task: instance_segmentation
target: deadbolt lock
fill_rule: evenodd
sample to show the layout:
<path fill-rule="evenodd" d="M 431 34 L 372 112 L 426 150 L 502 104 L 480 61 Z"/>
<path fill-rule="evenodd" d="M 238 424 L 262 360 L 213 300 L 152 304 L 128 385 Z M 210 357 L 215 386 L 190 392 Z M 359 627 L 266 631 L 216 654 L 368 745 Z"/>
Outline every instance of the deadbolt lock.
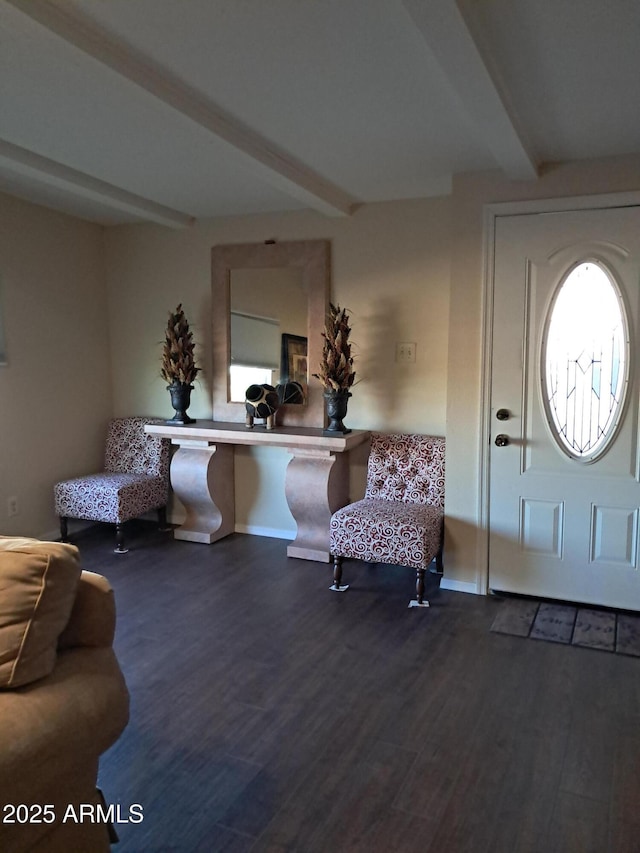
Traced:
<path fill-rule="evenodd" d="M 509 419 L 510 415 L 509 409 L 501 408 L 496 411 L 496 418 L 501 421 L 505 421 Z"/>

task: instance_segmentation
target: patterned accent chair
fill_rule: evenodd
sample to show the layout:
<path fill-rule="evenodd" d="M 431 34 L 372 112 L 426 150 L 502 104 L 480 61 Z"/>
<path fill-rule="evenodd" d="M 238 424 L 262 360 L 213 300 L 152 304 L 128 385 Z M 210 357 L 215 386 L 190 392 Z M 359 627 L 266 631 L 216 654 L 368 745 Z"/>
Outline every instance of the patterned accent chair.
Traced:
<path fill-rule="evenodd" d="M 330 524 L 330 550 L 334 560 L 334 591 L 345 591 L 349 585 L 341 585 L 343 557 L 371 562 L 406 566 L 417 570 L 416 599 L 409 606 L 429 606 L 424 599 L 424 579 L 426 570 L 434 559 L 437 571 L 441 574 L 444 525 L 444 501 L 445 441 L 444 437 L 404 434 L 373 434 L 371 440 L 365 497 L 333 513 Z"/>
<path fill-rule="evenodd" d="M 56 514 L 60 517 L 61 540 L 66 543 L 68 535 L 68 517 L 116 524 L 116 553 L 126 553 L 123 528 L 125 522 L 152 510 L 158 510 L 159 528 L 166 529 L 166 506 L 168 497 L 169 475 L 170 441 L 144 433 L 144 424 L 157 423 L 156 419 L 145 417 L 114 418 L 109 424 L 106 442 L 104 471 L 57 483 L 54 488 Z"/>

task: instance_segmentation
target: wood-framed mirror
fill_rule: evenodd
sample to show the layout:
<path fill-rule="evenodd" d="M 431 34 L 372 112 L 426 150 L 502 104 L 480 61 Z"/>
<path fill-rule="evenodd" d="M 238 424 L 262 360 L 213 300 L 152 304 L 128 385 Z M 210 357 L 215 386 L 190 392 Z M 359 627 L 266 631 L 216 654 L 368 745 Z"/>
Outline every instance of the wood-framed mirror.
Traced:
<path fill-rule="evenodd" d="M 325 423 L 323 389 L 319 381 L 311 376 L 321 359 L 323 330 L 328 307 L 330 288 L 330 243 L 326 240 L 293 241 L 218 245 L 212 248 L 213 380 L 213 421 L 245 422 L 244 390 L 253 382 L 267 382 L 273 385 L 290 380 L 300 381 L 304 391 L 304 401 L 280 404 L 276 424 L 283 426 L 300 426 L 322 428 Z"/>

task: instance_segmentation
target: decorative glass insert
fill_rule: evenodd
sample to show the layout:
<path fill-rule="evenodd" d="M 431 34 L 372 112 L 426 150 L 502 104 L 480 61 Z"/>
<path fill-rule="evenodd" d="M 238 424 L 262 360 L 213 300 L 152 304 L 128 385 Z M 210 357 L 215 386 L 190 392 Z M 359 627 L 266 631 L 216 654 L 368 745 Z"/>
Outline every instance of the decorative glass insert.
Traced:
<path fill-rule="evenodd" d="M 629 354 L 628 326 L 621 296 L 614 279 L 601 262 L 585 261 L 572 267 L 561 282 L 556 292 L 547 318 L 542 357 L 542 389 L 549 422 L 554 436 L 563 450 L 576 460 L 591 461 L 603 452 L 613 436 L 621 414 L 627 385 Z"/>

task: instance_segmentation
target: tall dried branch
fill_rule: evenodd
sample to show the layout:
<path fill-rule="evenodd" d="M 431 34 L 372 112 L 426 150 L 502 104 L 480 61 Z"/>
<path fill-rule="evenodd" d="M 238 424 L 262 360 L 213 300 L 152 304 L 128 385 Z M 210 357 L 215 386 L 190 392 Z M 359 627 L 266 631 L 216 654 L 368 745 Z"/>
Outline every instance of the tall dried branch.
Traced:
<path fill-rule="evenodd" d="M 195 364 L 193 336 L 191 332 L 181 304 L 179 304 L 174 312 L 169 312 L 169 318 L 165 335 L 161 365 L 161 377 L 170 384 L 177 382 L 191 385 L 200 370 Z"/>
<path fill-rule="evenodd" d="M 324 331 L 322 332 L 323 344 L 322 360 L 319 366 L 319 372 L 312 375 L 319 379 L 324 387 L 330 391 L 346 391 L 353 385 L 356 373 L 353 367 L 353 360 L 351 353 L 349 317 L 344 309 L 330 303 L 329 311 L 327 315 Z"/>

